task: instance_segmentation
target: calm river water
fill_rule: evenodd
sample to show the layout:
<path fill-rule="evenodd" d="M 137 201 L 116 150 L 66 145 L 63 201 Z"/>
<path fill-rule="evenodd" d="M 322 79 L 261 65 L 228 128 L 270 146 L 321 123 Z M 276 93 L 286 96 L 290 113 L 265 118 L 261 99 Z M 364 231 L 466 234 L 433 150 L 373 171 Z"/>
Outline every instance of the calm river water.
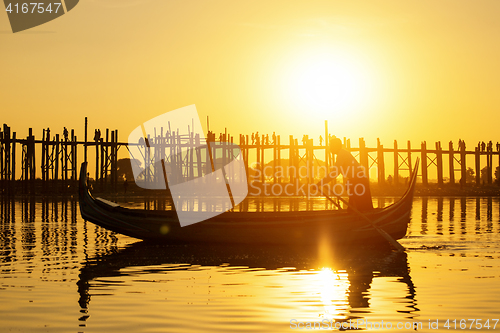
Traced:
<path fill-rule="evenodd" d="M 500 198 L 415 198 L 409 234 L 400 242 L 408 249 L 404 255 L 386 251 L 370 251 L 355 249 L 340 252 L 325 250 L 306 252 L 268 248 L 243 249 L 230 247 L 160 246 L 144 244 L 132 238 L 113 234 L 81 219 L 77 201 L 4 201 L 0 208 L 0 332 L 283 332 L 357 329 L 383 331 L 399 331 L 500 330 Z M 378 199 L 378 205 L 390 204 L 393 198 Z"/>

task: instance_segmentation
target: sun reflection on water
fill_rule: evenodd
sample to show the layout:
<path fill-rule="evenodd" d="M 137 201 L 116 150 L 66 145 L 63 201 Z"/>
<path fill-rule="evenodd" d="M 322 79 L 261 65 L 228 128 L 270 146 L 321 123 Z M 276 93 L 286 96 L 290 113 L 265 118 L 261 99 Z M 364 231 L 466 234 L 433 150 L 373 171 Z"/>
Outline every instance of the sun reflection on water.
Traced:
<path fill-rule="evenodd" d="M 323 268 L 318 271 L 315 277 L 316 279 L 315 283 L 319 289 L 320 297 L 324 307 L 324 313 L 322 317 L 329 320 L 341 320 L 346 319 L 345 311 L 348 305 L 347 294 L 348 296 L 349 281 L 347 272 L 343 271 L 336 271 L 331 268 Z"/>

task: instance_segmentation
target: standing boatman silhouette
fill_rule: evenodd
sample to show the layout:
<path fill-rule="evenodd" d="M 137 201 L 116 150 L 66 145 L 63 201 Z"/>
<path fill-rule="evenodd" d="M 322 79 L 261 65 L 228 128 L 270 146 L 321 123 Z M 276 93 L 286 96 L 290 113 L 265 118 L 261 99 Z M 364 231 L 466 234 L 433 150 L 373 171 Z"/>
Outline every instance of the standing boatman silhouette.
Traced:
<path fill-rule="evenodd" d="M 321 188 L 336 178 L 340 173 L 345 178 L 347 178 L 347 190 L 349 197 L 349 206 L 354 208 L 361 212 L 366 212 L 373 209 L 372 199 L 371 194 L 368 175 L 366 171 L 347 150 L 343 149 L 341 140 L 335 137 L 330 140 L 330 152 L 337 155 L 337 159 L 335 164 L 331 169 L 328 175 L 315 185 Z"/>

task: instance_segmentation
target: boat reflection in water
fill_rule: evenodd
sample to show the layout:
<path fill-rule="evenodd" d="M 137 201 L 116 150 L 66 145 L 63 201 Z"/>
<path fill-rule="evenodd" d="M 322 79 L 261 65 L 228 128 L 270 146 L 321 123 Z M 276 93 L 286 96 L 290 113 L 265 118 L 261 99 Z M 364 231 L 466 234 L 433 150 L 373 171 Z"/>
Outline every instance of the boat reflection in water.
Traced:
<path fill-rule="evenodd" d="M 83 263 L 77 283 L 83 322 L 91 316 L 94 302 L 96 308 L 102 309 L 111 295 L 117 311 L 126 312 L 128 307 L 147 313 L 157 320 L 164 315 L 165 325 L 182 326 L 187 332 L 196 330 L 189 318 L 195 315 L 198 320 L 221 331 L 247 324 L 246 328 L 260 324 L 266 330 L 277 331 L 288 330 L 300 322 L 344 323 L 380 315 L 385 319 L 396 321 L 410 321 L 417 317 L 418 310 L 415 298 L 415 289 L 409 273 L 409 267 L 406 254 L 388 250 L 367 252 L 363 249 L 331 250 L 327 249 L 315 250 L 300 248 L 259 247 L 255 248 L 228 246 L 184 245 L 169 246 L 138 242 L 114 252 L 90 258 Z M 394 303 L 388 306 L 388 299 L 393 299 Z M 122 300 L 130 303 L 123 307 Z M 231 324 L 226 323 L 232 319 L 236 321 Z"/>

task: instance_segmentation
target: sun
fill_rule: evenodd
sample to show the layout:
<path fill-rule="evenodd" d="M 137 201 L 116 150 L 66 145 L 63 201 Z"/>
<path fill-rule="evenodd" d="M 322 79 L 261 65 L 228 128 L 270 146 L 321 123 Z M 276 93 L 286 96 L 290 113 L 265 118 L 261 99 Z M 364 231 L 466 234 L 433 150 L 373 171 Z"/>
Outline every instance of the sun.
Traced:
<path fill-rule="evenodd" d="M 373 95 L 373 80 L 370 76 L 370 72 L 363 63 L 347 56 L 341 56 L 329 54 L 317 54 L 296 60 L 290 67 L 286 80 L 287 95 L 290 101 L 299 112 L 305 113 L 318 120 L 325 120 L 331 118 L 346 120 L 361 116 L 360 112 L 368 107 Z"/>
<path fill-rule="evenodd" d="M 358 73 L 350 68 L 348 68 L 343 65 L 326 61 L 305 64 L 304 68 L 298 70 L 295 85 L 297 96 L 306 106 L 314 107 L 320 109 L 332 109 L 336 108 L 341 109 L 355 102 L 358 96 L 360 98 L 359 89 L 360 84 Z"/>

